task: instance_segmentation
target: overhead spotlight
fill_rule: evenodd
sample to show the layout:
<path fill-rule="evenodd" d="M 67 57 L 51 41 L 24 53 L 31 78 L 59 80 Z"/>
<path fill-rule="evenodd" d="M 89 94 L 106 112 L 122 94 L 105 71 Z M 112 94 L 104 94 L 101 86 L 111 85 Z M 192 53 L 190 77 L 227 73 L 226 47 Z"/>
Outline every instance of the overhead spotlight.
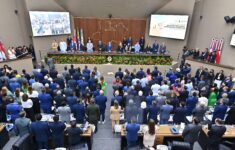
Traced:
<path fill-rule="evenodd" d="M 231 22 L 231 18 L 229 16 L 225 16 L 224 19 L 226 22 L 226 23 L 230 23 Z"/>

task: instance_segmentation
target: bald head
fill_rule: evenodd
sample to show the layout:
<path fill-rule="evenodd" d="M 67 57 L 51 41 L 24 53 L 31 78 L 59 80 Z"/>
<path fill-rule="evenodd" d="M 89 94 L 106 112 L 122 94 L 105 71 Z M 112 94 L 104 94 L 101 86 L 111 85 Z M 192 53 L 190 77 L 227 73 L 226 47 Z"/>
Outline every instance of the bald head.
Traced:
<path fill-rule="evenodd" d="M 102 90 L 100 90 L 100 95 L 104 95 L 104 91 Z"/>

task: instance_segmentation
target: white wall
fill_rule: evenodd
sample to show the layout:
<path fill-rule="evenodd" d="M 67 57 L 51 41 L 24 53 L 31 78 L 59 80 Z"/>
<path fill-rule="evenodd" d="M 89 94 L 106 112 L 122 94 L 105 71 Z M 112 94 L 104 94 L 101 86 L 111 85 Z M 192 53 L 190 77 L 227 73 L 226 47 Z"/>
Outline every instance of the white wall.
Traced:
<path fill-rule="evenodd" d="M 189 33 L 192 17 L 195 1 L 196 0 L 172 0 L 154 13 L 157 14 L 166 14 L 185 15 L 189 15 L 189 19 L 187 32 L 186 35 L 185 40 L 167 39 L 168 38 L 157 37 L 153 37 L 149 36 L 149 26 L 150 16 L 147 20 L 146 31 L 146 37 L 145 35 L 146 40 L 146 44 L 148 43 L 152 45 L 152 44 L 156 39 L 158 43 L 166 42 L 164 43 L 166 44 L 168 51 L 169 49 L 170 53 L 175 60 L 176 60 L 182 49 L 187 43 Z"/>
<path fill-rule="evenodd" d="M 235 54 L 235 47 L 230 46 L 230 42 L 232 34 L 235 28 L 235 24 L 227 24 L 224 19 L 224 16 L 235 16 L 235 10 L 234 8 L 235 4 L 235 0 L 200 0 L 202 1 L 196 3 L 195 11 L 194 16 L 192 23 L 192 27 L 190 31 L 190 36 L 188 44 L 188 46 L 194 48 L 196 47 L 202 49 L 200 50 L 204 50 L 204 48 L 209 47 L 210 42 L 213 37 L 218 38 L 224 38 L 224 45 L 221 58 L 221 62 L 220 63 L 224 65 L 229 65 L 235 67 L 235 62 L 234 58 Z M 202 19 L 200 19 L 200 16 L 202 16 Z"/>

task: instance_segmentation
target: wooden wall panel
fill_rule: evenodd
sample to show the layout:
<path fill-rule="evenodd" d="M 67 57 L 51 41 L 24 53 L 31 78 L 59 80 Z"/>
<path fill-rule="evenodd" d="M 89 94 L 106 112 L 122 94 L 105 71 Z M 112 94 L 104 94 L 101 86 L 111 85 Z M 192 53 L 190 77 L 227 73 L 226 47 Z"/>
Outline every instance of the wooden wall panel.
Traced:
<path fill-rule="evenodd" d="M 74 18 L 74 27 L 77 28 L 81 29 L 82 27 L 84 34 L 84 41 L 86 42 L 89 36 L 93 40 L 95 48 L 100 38 L 105 45 L 108 41 L 112 41 L 113 46 L 115 50 L 119 42 L 123 40 L 123 37 L 127 37 L 131 36 L 133 40 L 133 44 L 134 43 L 139 40 L 140 37 L 145 35 L 145 31 L 146 21 L 145 19 L 121 19 L 95 18 Z"/>

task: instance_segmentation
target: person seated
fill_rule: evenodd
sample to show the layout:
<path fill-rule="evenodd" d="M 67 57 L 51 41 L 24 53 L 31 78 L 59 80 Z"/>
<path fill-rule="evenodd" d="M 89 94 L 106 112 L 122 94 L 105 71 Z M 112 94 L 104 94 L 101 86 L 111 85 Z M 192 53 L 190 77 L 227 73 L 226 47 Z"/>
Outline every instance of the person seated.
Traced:
<path fill-rule="evenodd" d="M 70 51 L 74 52 L 75 51 L 77 50 L 77 45 L 75 41 L 72 41 L 70 44 Z"/>
<path fill-rule="evenodd" d="M 127 131 L 126 136 L 128 148 L 135 147 L 137 145 L 138 137 L 138 132 L 140 129 L 140 125 L 136 123 L 136 119 L 137 118 L 133 117 L 132 116 L 131 123 L 128 123 L 126 126 L 126 133 Z"/>
<path fill-rule="evenodd" d="M 123 49 L 124 51 L 123 46 L 121 41 L 120 41 L 117 49 L 117 53 L 123 53 Z"/>
<path fill-rule="evenodd" d="M 59 44 L 60 50 L 62 53 L 66 53 L 67 51 L 67 46 L 66 42 L 62 39 L 60 43 Z"/>
<path fill-rule="evenodd" d="M 127 41 L 126 37 L 124 37 L 122 43 L 123 48 L 125 49 L 127 45 Z"/>
<path fill-rule="evenodd" d="M 51 48 L 52 51 L 54 52 L 58 50 L 58 46 L 59 46 L 56 40 L 55 39 L 52 43 Z"/>
<path fill-rule="evenodd" d="M 84 47 L 82 43 L 81 43 L 79 39 L 77 46 L 77 51 L 82 52 L 84 51 Z"/>
<path fill-rule="evenodd" d="M 153 51 L 152 50 L 151 46 L 147 44 L 146 48 L 145 49 L 146 53 L 148 54 L 152 54 Z"/>
<path fill-rule="evenodd" d="M 131 47 L 133 44 L 132 37 L 130 37 L 127 39 L 127 43 L 128 47 Z"/>
<path fill-rule="evenodd" d="M 15 56 L 16 53 L 14 49 L 14 47 L 10 47 L 12 48 L 9 48 L 7 52 L 8 52 L 8 58 L 11 59 L 16 59 L 16 54 Z"/>
<path fill-rule="evenodd" d="M 107 43 L 106 48 L 106 52 L 111 53 L 112 51 L 112 46 L 111 41 Z"/>
<path fill-rule="evenodd" d="M 161 54 L 166 54 L 166 47 L 164 42 L 160 45 L 159 52 Z"/>
<path fill-rule="evenodd" d="M 93 44 L 90 39 L 86 45 L 87 51 L 88 53 L 92 53 L 93 51 Z"/>
<path fill-rule="evenodd" d="M 140 52 L 141 47 L 140 46 L 139 42 L 137 42 L 134 47 L 135 51 L 135 53 L 139 54 Z"/>
<path fill-rule="evenodd" d="M 102 53 L 103 49 L 103 44 L 101 40 L 99 40 L 98 42 L 97 49 L 98 47 L 98 52 L 101 53 Z"/>
<path fill-rule="evenodd" d="M 159 51 L 159 45 L 156 40 L 155 41 L 152 46 L 152 52 L 153 54 L 157 54 Z"/>

